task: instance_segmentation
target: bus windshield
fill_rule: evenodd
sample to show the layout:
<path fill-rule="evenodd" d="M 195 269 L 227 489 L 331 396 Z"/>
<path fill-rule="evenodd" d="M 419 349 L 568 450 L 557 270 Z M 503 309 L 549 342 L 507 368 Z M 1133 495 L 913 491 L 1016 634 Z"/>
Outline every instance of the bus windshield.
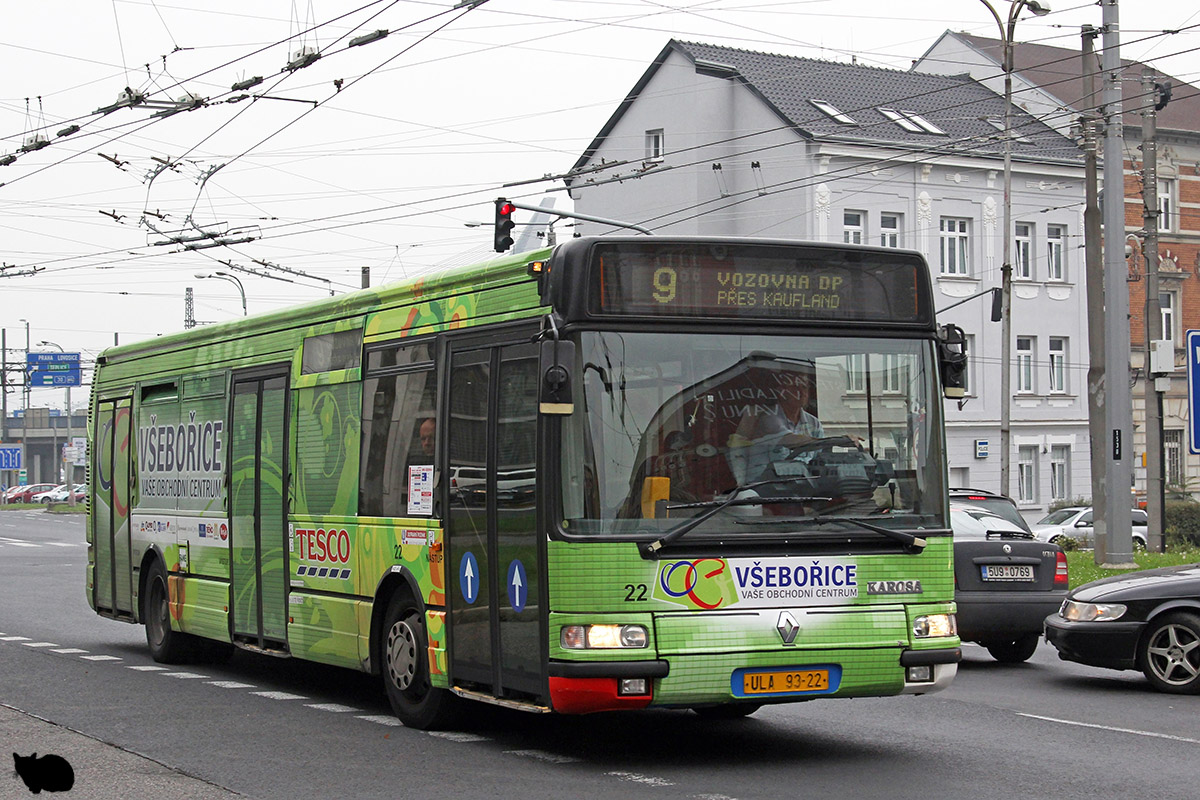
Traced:
<path fill-rule="evenodd" d="M 732 534 L 781 535 L 802 530 L 843 530 L 851 518 L 892 528 L 942 527 L 944 501 L 939 409 L 931 343 L 922 339 L 663 333 L 597 331 L 579 333 L 575 413 L 564 418 L 561 465 L 564 528 L 569 534 L 603 536 L 662 534 L 685 518 L 703 514 L 734 499 L 690 533 L 691 538 Z"/>

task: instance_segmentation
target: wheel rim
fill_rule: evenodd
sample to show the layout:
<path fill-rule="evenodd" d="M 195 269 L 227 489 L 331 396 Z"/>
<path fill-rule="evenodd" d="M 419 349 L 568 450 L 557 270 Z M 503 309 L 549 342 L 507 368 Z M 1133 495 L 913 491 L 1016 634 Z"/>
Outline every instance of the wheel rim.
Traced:
<path fill-rule="evenodd" d="M 147 624 L 153 643 L 156 647 L 161 645 L 165 638 L 165 633 L 169 625 L 169 609 L 163 584 L 161 578 L 155 577 L 152 582 L 149 601 L 150 605 L 150 612 Z"/>
<path fill-rule="evenodd" d="M 1188 627 L 1173 623 L 1165 626 L 1156 631 L 1147 648 L 1147 660 L 1152 671 L 1156 677 L 1165 683 L 1174 686 L 1183 686 L 1195 681 L 1200 674 L 1200 638 Z"/>
<path fill-rule="evenodd" d="M 393 625 L 387 636 L 387 666 L 390 679 L 399 690 L 406 691 L 414 688 L 418 673 L 418 653 L 417 638 L 414 630 L 407 620 L 400 620 Z"/>

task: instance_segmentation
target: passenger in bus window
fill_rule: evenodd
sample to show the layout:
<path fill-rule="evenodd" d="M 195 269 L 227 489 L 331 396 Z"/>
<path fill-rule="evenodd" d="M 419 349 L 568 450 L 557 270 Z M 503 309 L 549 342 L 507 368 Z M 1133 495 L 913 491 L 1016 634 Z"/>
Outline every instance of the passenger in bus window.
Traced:
<path fill-rule="evenodd" d="M 434 451 L 436 431 L 436 421 L 432 418 L 427 418 L 420 423 L 419 430 L 419 436 L 422 450 L 425 455 L 431 458 L 434 456 Z"/>

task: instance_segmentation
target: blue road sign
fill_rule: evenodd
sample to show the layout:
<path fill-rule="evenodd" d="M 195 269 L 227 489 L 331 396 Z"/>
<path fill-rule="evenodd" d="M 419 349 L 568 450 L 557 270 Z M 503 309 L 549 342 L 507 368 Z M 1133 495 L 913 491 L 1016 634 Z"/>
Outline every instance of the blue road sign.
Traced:
<path fill-rule="evenodd" d="M 1200 413 L 1198 413 L 1198 403 L 1200 403 L 1200 330 L 1187 330 L 1186 335 L 1189 422 L 1190 435 L 1189 440 L 1189 452 L 1193 454 L 1200 454 Z"/>
<path fill-rule="evenodd" d="M 480 582 L 479 568 L 475 557 L 471 552 L 467 552 L 462 557 L 459 570 L 460 588 L 464 600 L 469 604 L 473 604 L 479 594 Z"/>
<path fill-rule="evenodd" d="M 511 606 L 518 614 L 524 610 L 528 594 L 528 585 L 526 572 L 521 560 L 513 560 L 510 564 L 507 577 L 507 588 L 508 598 Z"/>
<path fill-rule="evenodd" d="M 23 469 L 22 456 L 22 447 L 19 445 L 0 445 L 0 470 L 18 470 Z"/>
<path fill-rule="evenodd" d="M 27 373 L 30 386 L 81 386 L 81 365 L 79 353 L 44 352 L 34 353 L 30 351 L 27 355 Z"/>

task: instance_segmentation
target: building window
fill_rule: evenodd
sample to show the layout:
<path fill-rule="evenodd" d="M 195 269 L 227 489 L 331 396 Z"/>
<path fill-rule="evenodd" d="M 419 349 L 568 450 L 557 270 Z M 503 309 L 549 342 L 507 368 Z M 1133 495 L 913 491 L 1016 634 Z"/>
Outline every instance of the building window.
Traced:
<path fill-rule="evenodd" d="M 1036 468 L 1038 448 L 1034 446 L 1020 446 L 1018 453 L 1018 498 L 1021 503 L 1033 503 L 1037 502 Z"/>
<path fill-rule="evenodd" d="M 1019 279 L 1032 279 L 1032 247 L 1033 225 L 1028 223 L 1016 223 L 1014 227 L 1015 231 L 1015 236 L 1013 258 L 1013 277 Z"/>
<path fill-rule="evenodd" d="M 883 213 L 880 217 L 880 245 L 885 247 L 898 248 L 902 246 L 902 238 L 901 215 L 890 213 Z"/>
<path fill-rule="evenodd" d="M 810 103 L 822 112 L 840 124 L 845 125 L 858 125 L 857 121 L 848 115 L 842 112 L 830 103 L 823 101 L 814 99 L 810 99 Z"/>
<path fill-rule="evenodd" d="M 645 159 L 649 161 L 659 161 L 663 160 L 665 151 L 665 136 L 663 128 L 645 131 Z"/>
<path fill-rule="evenodd" d="M 914 111 L 905 111 L 888 108 L 879 108 L 881 114 L 907 131 L 917 133 L 928 133 L 938 135 L 948 135 L 944 131 Z"/>
<path fill-rule="evenodd" d="M 1067 389 L 1066 379 L 1067 373 L 1067 339 L 1059 337 L 1050 337 L 1048 342 L 1050 375 L 1049 380 L 1049 392 L 1054 393 L 1065 393 Z"/>
<path fill-rule="evenodd" d="M 1177 429 L 1163 429 L 1163 450 L 1165 466 L 1164 475 L 1166 485 L 1173 486 L 1183 486 L 1182 452 L 1183 430 Z"/>
<path fill-rule="evenodd" d="M 1070 496 L 1070 445 L 1052 445 L 1050 459 L 1051 479 L 1051 501 L 1067 500 Z"/>
<path fill-rule="evenodd" d="M 1066 226 L 1054 225 L 1048 225 L 1047 230 L 1047 280 L 1056 281 L 1066 281 L 1066 272 L 1064 243 L 1066 238 Z"/>
<path fill-rule="evenodd" d="M 940 221 L 940 241 L 941 245 L 940 258 L 940 272 L 945 275 L 957 275 L 966 276 L 969 272 L 969 219 L 943 217 Z"/>
<path fill-rule="evenodd" d="M 1159 179 L 1157 183 L 1157 198 L 1159 213 L 1158 228 L 1159 232 L 1171 232 L 1175 230 L 1174 217 L 1174 193 L 1175 181 Z"/>
<path fill-rule="evenodd" d="M 844 211 L 844 228 L 843 232 L 844 238 L 844 243 L 857 244 L 862 244 L 864 240 L 865 226 L 865 212 L 859 211 Z"/>
<path fill-rule="evenodd" d="M 903 390 L 905 382 L 901 357 L 897 354 L 883 354 L 883 370 L 882 391 L 890 393 L 899 393 Z"/>
<path fill-rule="evenodd" d="M 1161 334 L 1162 338 L 1175 342 L 1175 295 L 1170 292 L 1160 292 L 1159 299 L 1161 318 Z"/>
<path fill-rule="evenodd" d="M 1021 393 L 1033 393 L 1035 389 L 1034 378 L 1034 347 L 1035 339 L 1031 337 L 1020 337 L 1016 338 L 1016 369 L 1017 373 L 1016 392 Z"/>
<path fill-rule="evenodd" d="M 865 379 L 865 356 L 862 354 L 854 354 L 846 356 L 847 383 L 847 393 L 864 393 L 866 388 Z"/>

